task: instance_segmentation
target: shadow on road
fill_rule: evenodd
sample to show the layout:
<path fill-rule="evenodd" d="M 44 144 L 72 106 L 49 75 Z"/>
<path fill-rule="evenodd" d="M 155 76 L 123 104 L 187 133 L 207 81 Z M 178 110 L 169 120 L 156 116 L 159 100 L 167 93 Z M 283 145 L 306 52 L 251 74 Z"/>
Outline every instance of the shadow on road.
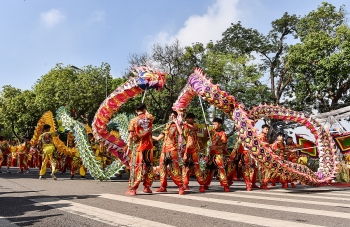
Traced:
<path fill-rule="evenodd" d="M 57 208 L 69 207 L 71 205 L 68 203 L 60 203 L 54 207 L 47 205 L 41 204 L 41 202 L 49 202 L 54 203 L 61 200 L 65 200 L 70 201 L 74 199 L 78 199 L 97 198 L 97 195 L 80 196 L 72 195 L 67 195 L 65 196 L 37 196 L 17 197 L 13 197 L 9 196 L 5 197 L 0 197 L 0 204 L 2 205 L 0 211 L 0 215 L 15 224 L 19 226 L 34 226 L 39 223 L 44 219 L 52 217 L 60 217 L 64 215 L 63 211 L 58 210 Z M 13 192 L 14 193 L 23 193 L 34 192 L 32 191 L 24 191 L 20 192 Z M 1 194 L 7 194 L 12 193 L 10 192 L 6 192 Z M 45 215 L 41 214 L 45 211 Z M 46 213 L 49 211 L 51 213 Z"/>

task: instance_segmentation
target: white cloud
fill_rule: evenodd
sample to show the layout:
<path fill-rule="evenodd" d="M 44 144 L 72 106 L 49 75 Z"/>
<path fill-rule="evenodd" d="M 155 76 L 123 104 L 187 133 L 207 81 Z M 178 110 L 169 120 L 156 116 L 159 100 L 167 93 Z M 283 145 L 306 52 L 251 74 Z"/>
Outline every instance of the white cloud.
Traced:
<path fill-rule="evenodd" d="M 48 28 L 52 28 L 66 19 L 66 17 L 60 10 L 56 9 L 52 9 L 47 12 L 45 12 L 40 14 L 40 19 L 43 25 Z"/>
<path fill-rule="evenodd" d="M 162 31 L 153 37 L 146 37 L 151 41 L 147 44 L 152 45 L 155 43 L 162 43 L 160 44 L 168 43 L 172 43 L 176 38 L 179 39 L 181 44 L 185 46 L 196 42 L 200 42 L 206 44 L 211 40 L 215 41 L 221 39 L 222 33 L 229 27 L 232 22 L 237 22 L 240 14 L 240 12 L 237 7 L 239 0 L 216 0 L 216 2 L 208 8 L 207 12 L 203 15 L 192 15 L 185 21 L 184 26 L 175 34 L 171 34 L 174 32 L 168 31 Z"/>

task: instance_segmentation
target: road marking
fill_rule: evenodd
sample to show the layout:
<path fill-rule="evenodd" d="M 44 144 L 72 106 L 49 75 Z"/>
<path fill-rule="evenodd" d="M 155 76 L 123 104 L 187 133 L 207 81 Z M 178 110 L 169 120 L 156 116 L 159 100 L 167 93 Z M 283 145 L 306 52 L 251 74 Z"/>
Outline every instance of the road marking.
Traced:
<path fill-rule="evenodd" d="M 336 212 L 325 210 L 319 210 L 303 208 L 289 207 L 285 206 L 271 205 L 258 203 L 242 202 L 243 201 L 226 200 L 213 198 L 197 196 L 188 195 L 184 196 L 176 194 L 159 194 L 162 196 L 185 199 L 190 199 L 198 201 L 203 201 L 223 204 L 240 206 L 256 208 L 273 210 L 280 211 L 299 213 L 314 215 L 328 216 L 330 217 L 343 218 L 350 219 L 350 215 L 346 215 L 349 213 Z M 221 194 L 224 195 L 226 194 Z"/>
<path fill-rule="evenodd" d="M 18 225 L 14 224 L 10 221 L 8 220 L 4 217 L 0 216 L 0 226 L 3 227 L 18 227 Z"/>
<path fill-rule="evenodd" d="M 310 199 L 328 199 L 335 200 L 346 201 L 350 201 L 350 198 L 328 197 L 323 195 L 327 195 L 325 193 L 321 196 L 310 194 L 304 195 L 306 194 L 288 193 L 278 192 L 274 192 L 258 191 L 254 191 L 252 192 L 244 192 L 245 195 L 245 193 L 256 194 L 275 195 L 281 195 L 291 197 L 307 198 Z"/>
<path fill-rule="evenodd" d="M 111 225 L 117 226 L 121 225 L 137 227 L 151 226 L 158 227 L 173 227 L 173 226 L 136 217 L 123 214 L 106 210 L 74 202 L 67 200 L 61 200 L 57 198 L 51 197 L 52 198 L 31 199 L 35 202 L 42 205 L 47 205 L 60 210 L 77 215 L 91 219 L 100 222 Z"/>
<path fill-rule="evenodd" d="M 203 208 L 169 203 L 159 201 L 144 199 L 139 198 L 108 194 L 97 195 L 102 198 L 120 201 L 141 205 L 164 209 L 174 211 L 183 212 L 187 214 L 192 214 L 221 219 L 238 222 L 263 226 L 279 227 L 282 226 L 292 226 L 309 227 L 313 226 L 315 227 L 320 225 L 314 225 L 296 222 L 274 219 L 242 214 L 229 212 L 212 210 Z M 182 197 L 186 198 L 186 194 Z"/>
<path fill-rule="evenodd" d="M 254 193 L 248 194 L 244 193 L 245 194 L 231 193 L 222 193 L 210 192 L 205 194 L 213 195 L 226 196 L 240 198 L 257 199 L 273 201 L 282 202 L 287 202 L 303 204 L 322 205 L 326 206 L 339 207 L 343 207 L 350 208 L 350 204 L 342 203 L 325 202 L 321 201 L 320 201 L 298 200 L 285 198 L 275 197 L 267 197 L 254 195 Z M 255 193 L 255 194 L 259 194 L 257 193 Z"/>
<path fill-rule="evenodd" d="M 327 192 L 323 193 L 316 193 L 319 194 L 330 195 L 337 196 L 341 196 L 350 197 L 350 190 L 349 193 L 339 193 L 329 192 L 325 193 Z"/>

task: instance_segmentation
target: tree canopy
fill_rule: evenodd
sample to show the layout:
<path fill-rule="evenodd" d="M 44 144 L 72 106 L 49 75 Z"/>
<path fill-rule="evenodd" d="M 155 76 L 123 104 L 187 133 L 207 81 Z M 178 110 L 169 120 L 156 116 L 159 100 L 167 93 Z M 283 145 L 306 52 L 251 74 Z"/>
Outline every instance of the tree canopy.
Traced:
<path fill-rule="evenodd" d="M 323 3 L 316 9 L 302 17 L 286 12 L 279 18 L 271 22 L 271 29 L 266 35 L 254 28 L 245 28 L 241 22 L 233 23 L 222 34 L 222 38 L 216 42 L 200 43 L 184 46 L 177 40 L 170 44 L 155 43 L 150 53 L 134 53 L 129 56 L 129 69 L 136 65 L 150 65 L 167 72 L 166 87 L 161 91 L 146 91 L 145 102 L 156 119 L 156 124 L 166 123 L 174 103 L 195 67 L 200 67 L 215 83 L 249 107 L 265 102 L 289 106 L 297 110 L 311 112 L 315 110 L 322 112 L 339 108 L 350 103 L 350 45 L 349 41 L 350 31 L 344 5 L 338 9 L 329 3 Z M 46 74 L 41 76 L 30 90 L 23 91 L 10 85 L 3 86 L 0 92 L 0 134 L 7 137 L 29 135 L 43 113 L 49 110 L 55 112 L 57 108 L 63 105 L 69 106 L 73 115 L 76 119 L 90 124 L 98 108 L 107 95 L 123 83 L 132 75 L 128 70 L 122 78 L 112 78 L 109 63 L 102 63 L 99 67 L 89 65 L 79 68 L 69 65 L 57 64 Z M 234 124 L 221 112 L 204 101 L 203 106 L 207 120 L 216 117 L 223 118 L 226 126 L 231 135 L 234 131 Z M 195 97 L 187 111 L 195 114 L 199 122 L 205 122 L 199 99 Z M 119 112 L 134 113 L 134 106 L 142 100 L 142 95 L 130 100 L 120 108 Z M 291 46 L 288 42 L 291 37 L 298 43 Z"/>
<path fill-rule="evenodd" d="M 291 46 L 288 55 L 288 65 L 292 71 L 295 79 L 292 85 L 293 91 L 293 95 L 295 95 L 294 104 L 299 110 L 307 108 L 309 111 L 315 109 L 321 112 L 325 112 L 339 108 L 349 104 L 350 92 L 350 43 L 349 39 L 350 35 L 350 28 L 346 21 L 344 5 L 338 9 L 330 4 L 326 3 L 322 3 L 316 10 L 311 12 L 300 20 L 297 27 L 297 34 L 300 38 L 301 42 Z"/>

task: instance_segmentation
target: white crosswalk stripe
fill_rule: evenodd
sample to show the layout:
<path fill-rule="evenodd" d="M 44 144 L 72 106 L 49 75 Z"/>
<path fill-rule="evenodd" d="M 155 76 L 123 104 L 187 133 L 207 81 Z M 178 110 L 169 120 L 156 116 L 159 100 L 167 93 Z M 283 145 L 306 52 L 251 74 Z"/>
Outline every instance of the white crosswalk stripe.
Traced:
<path fill-rule="evenodd" d="M 33 199 L 31 200 L 41 205 L 47 205 L 57 209 L 62 210 L 66 212 L 81 216 L 97 221 L 111 225 L 115 226 L 116 225 L 121 225 L 137 227 L 151 226 L 158 227 L 172 227 L 172 226 L 144 219 L 118 213 L 99 208 L 94 207 L 74 202 L 67 200 L 62 200 L 55 198 L 44 198 L 42 199 Z"/>
<path fill-rule="evenodd" d="M 100 194 L 94 195 L 94 197 L 137 205 L 142 207 L 143 206 L 175 212 L 185 213 L 186 215 L 197 216 L 202 216 L 206 218 L 211 218 L 251 225 L 266 226 L 298 226 L 302 227 L 321 226 L 330 226 L 330 223 L 317 222 L 317 217 L 350 220 L 347 209 L 342 210 L 338 208 L 350 208 L 348 202 L 349 198 L 343 196 L 349 196 L 350 192 L 342 191 L 341 193 L 335 192 L 314 193 L 305 195 L 305 191 L 278 190 L 264 191 L 257 190 L 252 192 L 240 191 L 227 193 L 221 192 L 208 192 L 204 194 L 198 193 L 179 195 L 175 193 L 161 193 L 146 197 L 142 196 L 129 197 L 124 195 L 106 194 Z M 46 205 L 74 215 L 78 215 L 98 222 L 114 226 L 126 226 L 139 227 L 143 226 L 166 227 L 173 227 L 172 222 L 166 219 L 158 219 L 148 220 L 144 218 L 137 217 L 138 213 L 133 214 L 136 216 L 122 214 L 122 213 L 111 211 L 103 207 L 95 207 L 89 203 L 89 205 L 83 204 L 83 200 L 70 200 L 51 197 L 50 198 L 30 199 L 38 205 Z M 280 212 L 284 212 L 287 216 L 292 213 L 296 215 L 306 215 L 314 217 L 313 221 L 306 223 L 300 222 L 296 219 L 292 218 L 283 218 L 283 216 L 269 216 L 259 215 L 259 210 L 263 211 Z M 212 204 L 214 209 L 199 207 L 190 203 L 186 203 L 186 201 L 205 202 L 205 204 Z M 7 219 L 0 217 L 0 226 L 4 226 L 15 227 Z M 255 210 L 251 213 L 237 213 L 232 211 L 241 209 L 241 207 L 245 207 Z M 307 208 L 291 205 L 290 203 L 300 204 L 317 205 L 317 209 Z M 231 211 L 216 210 L 216 206 L 232 206 Z M 297 198 L 313 198 L 320 201 L 315 201 L 302 199 Z M 237 198 L 244 199 L 253 199 L 250 202 L 241 201 Z M 273 205 L 276 201 L 281 202 L 287 202 Z M 327 202 L 321 199 L 333 200 Z M 332 207 L 338 207 L 335 211 Z M 175 204 L 170 201 L 177 201 Z M 345 202 L 341 203 L 341 199 Z"/>
<path fill-rule="evenodd" d="M 175 194 L 161 194 L 161 196 L 172 197 L 178 199 L 187 199 L 200 201 L 204 201 L 223 204 L 241 206 L 249 207 L 254 208 L 266 209 L 278 211 L 282 211 L 298 213 L 302 213 L 312 215 L 319 215 L 339 218 L 343 218 L 350 219 L 350 218 L 349 214 L 347 217 L 346 213 L 329 211 L 323 212 L 321 214 L 320 210 L 302 208 L 273 205 L 264 204 L 258 203 L 254 203 L 238 201 L 223 199 L 219 199 L 207 197 L 201 196 L 196 196 L 186 195 L 185 197 L 181 195 Z M 222 193 L 219 195 L 227 195 L 227 193 L 223 194 Z"/>
<path fill-rule="evenodd" d="M 283 202 L 309 204 L 316 205 L 320 205 L 336 207 L 343 207 L 350 208 L 350 204 L 344 203 L 327 202 L 323 201 L 300 200 L 286 198 L 276 197 L 270 197 L 254 195 L 255 194 L 259 194 L 259 192 L 255 193 L 246 193 L 242 194 L 234 193 L 226 193 L 225 196 L 232 197 L 240 198 L 255 199 Z M 207 193 L 209 195 L 223 195 L 223 193 L 211 192 Z"/>
<path fill-rule="evenodd" d="M 129 197 L 117 195 L 107 194 L 101 194 L 100 197 L 102 198 L 120 201 L 130 203 L 152 207 L 175 211 L 189 213 L 209 217 L 222 219 L 232 221 L 262 226 L 280 227 L 281 226 L 294 226 L 296 225 L 302 227 L 321 226 L 294 222 L 269 218 L 260 217 L 251 215 L 240 214 L 231 212 L 219 211 L 202 208 L 176 204 L 169 203 L 158 201 L 138 198 L 136 197 Z M 184 199 L 186 196 L 184 194 Z"/>
<path fill-rule="evenodd" d="M 350 197 L 350 191 L 348 191 L 348 193 L 332 192 L 320 193 L 316 193 L 320 195 L 325 195 L 338 196 L 339 198 Z"/>
<path fill-rule="evenodd" d="M 327 193 L 323 193 L 322 197 L 321 195 L 307 194 L 307 195 L 299 193 L 290 193 L 280 192 L 272 191 L 274 192 L 258 191 L 254 191 L 252 192 L 245 192 L 248 194 L 254 194 L 271 195 L 275 195 L 273 196 L 279 195 L 291 197 L 303 198 L 314 199 L 327 199 L 343 201 L 350 201 L 350 198 L 345 198 L 340 196 L 342 195 L 338 194 L 339 195 L 338 199 L 337 197 L 329 197 L 325 195 L 330 195 Z"/>

